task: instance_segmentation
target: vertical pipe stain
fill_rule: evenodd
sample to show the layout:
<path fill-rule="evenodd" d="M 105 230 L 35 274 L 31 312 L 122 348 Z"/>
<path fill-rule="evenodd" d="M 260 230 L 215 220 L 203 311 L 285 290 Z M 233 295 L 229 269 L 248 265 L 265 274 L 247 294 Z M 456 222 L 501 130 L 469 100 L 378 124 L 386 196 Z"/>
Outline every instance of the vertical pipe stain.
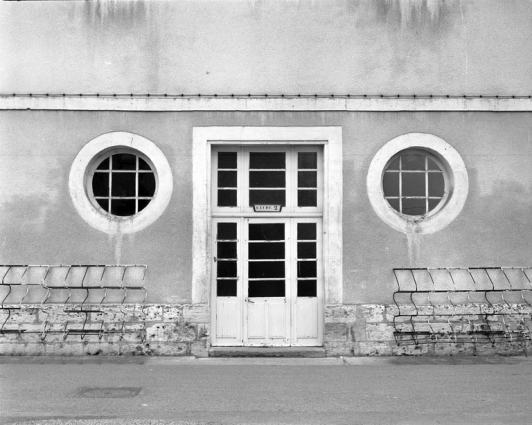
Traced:
<path fill-rule="evenodd" d="M 408 252 L 409 264 L 410 267 L 415 267 L 418 265 L 420 253 L 421 242 L 421 238 L 420 229 L 417 221 L 412 221 L 408 220 L 406 226 L 407 248 Z"/>
<path fill-rule="evenodd" d="M 123 235 L 119 228 L 119 230 L 117 233 L 113 234 L 109 234 L 108 239 L 109 237 L 109 243 L 112 249 L 113 249 L 114 259 L 114 264 L 120 264 L 122 255 Z"/>

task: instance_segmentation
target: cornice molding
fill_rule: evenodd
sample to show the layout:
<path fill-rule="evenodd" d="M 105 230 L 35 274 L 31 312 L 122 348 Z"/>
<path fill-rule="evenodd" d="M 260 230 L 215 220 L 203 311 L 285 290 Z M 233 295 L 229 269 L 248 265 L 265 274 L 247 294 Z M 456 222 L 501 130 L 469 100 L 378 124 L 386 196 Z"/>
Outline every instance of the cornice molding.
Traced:
<path fill-rule="evenodd" d="M 532 111 L 532 100 L 530 96 L 402 96 L 346 95 L 342 96 L 294 95 L 231 95 L 227 96 L 215 95 L 127 95 L 123 94 L 117 95 L 84 94 L 76 95 L 24 94 L 0 95 L 0 110 L 65 110 L 100 111 L 274 111 L 384 111 L 388 112 L 409 111 L 486 111 L 503 112 Z"/>

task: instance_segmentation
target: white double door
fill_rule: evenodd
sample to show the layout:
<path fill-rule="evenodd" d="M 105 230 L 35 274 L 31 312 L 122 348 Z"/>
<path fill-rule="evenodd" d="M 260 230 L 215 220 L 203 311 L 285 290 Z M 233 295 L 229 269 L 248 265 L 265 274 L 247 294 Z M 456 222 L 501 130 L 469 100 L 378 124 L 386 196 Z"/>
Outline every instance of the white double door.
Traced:
<path fill-rule="evenodd" d="M 321 266 L 321 218 L 297 218 L 242 217 L 238 218 L 219 218 L 213 220 L 213 282 L 214 320 L 213 345 L 226 346 L 240 345 L 259 346 L 317 346 L 322 344 L 322 304 L 323 282 Z"/>

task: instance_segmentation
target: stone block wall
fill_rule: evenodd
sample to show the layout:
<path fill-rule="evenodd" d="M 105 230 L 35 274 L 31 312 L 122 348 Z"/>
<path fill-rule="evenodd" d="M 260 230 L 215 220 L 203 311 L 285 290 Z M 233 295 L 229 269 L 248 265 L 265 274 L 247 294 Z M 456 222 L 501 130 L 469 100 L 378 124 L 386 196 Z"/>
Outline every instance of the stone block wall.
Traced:
<path fill-rule="evenodd" d="M 399 317 L 399 309 L 397 305 L 373 305 L 327 305 L 325 311 L 325 347 L 328 356 L 388 356 L 407 355 L 442 356 L 465 355 L 527 355 L 531 352 L 530 335 L 532 328 L 532 307 L 527 304 L 518 304 L 480 305 L 476 304 L 458 305 L 418 306 L 418 311 L 412 310 L 412 305 L 400 306 L 403 317 Z M 399 329 L 412 330 L 411 318 L 416 331 L 435 334 L 433 339 L 428 335 L 420 335 L 420 343 L 415 344 L 412 339 L 396 342 L 394 332 Z M 494 343 L 481 333 L 477 335 L 472 330 L 481 331 L 486 329 L 486 320 L 494 334 L 490 336 Z M 412 317 L 405 317 L 405 312 L 411 311 Z M 423 314 L 431 316 L 429 322 Z"/>
<path fill-rule="evenodd" d="M 0 312 L 0 355 L 127 355 L 188 356 L 207 357 L 210 346 L 210 307 L 204 304 L 152 305 L 127 304 L 121 305 L 83 305 L 83 311 L 79 311 L 79 306 L 54 304 L 38 305 L 4 305 Z M 431 316 L 430 325 L 424 316 L 407 318 L 406 322 L 421 332 L 430 330 L 436 334 L 434 341 L 426 338 L 418 345 L 408 341 L 397 344 L 394 333 L 402 324 L 401 320 L 393 320 L 400 312 L 396 305 L 329 305 L 325 306 L 324 345 L 327 356 L 385 356 L 408 355 L 441 356 L 458 355 L 521 355 L 529 353 L 530 346 L 528 329 L 532 327 L 530 321 L 532 309 L 529 305 L 496 305 L 488 307 L 475 305 L 439 306 L 438 315 Z M 495 344 L 481 337 L 476 344 L 468 332 L 473 329 L 482 329 L 487 319 L 492 330 L 500 332 Z M 428 307 L 419 307 L 419 314 L 435 312 Z M 449 334 L 449 325 L 453 326 L 456 338 Z M 411 306 L 400 307 L 402 315 Z M 513 334 L 504 334 L 507 329 L 515 330 Z M 445 314 L 451 307 L 453 312 L 451 316 Z M 503 315 L 488 315 L 495 312 Z"/>
<path fill-rule="evenodd" d="M 87 305 L 82 306 L 84 311 L 76 311 L 76 306 L 62 305 L 15 305 L 5 306 L 0 312 L 0 355 L 146 355 L 193 356 L 206 357 L 209 348 L 210 314 L 207 305 Z"/>

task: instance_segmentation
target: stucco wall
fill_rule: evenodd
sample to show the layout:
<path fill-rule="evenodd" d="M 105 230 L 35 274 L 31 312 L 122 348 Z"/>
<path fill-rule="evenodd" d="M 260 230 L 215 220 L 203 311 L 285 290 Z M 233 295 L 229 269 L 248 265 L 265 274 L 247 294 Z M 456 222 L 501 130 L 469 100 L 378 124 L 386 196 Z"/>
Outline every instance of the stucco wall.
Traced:
<path fill-rule="evenodd" d="M 174 113 L 2 111 L 0 115 L 0 230 L 0 262 L 10 264 L 92 264 L 143 263 L 148 265 L 147 288 L 150 302 L 167 303 L 190 302 L 192 270 L 192 127 L 199 126 L 248 125 L 253 126 L 343 126 L 344 178 L 344 302 L 350 304 L 390 304 L 394 286 L 392 267 L 483 266 L 530 266 L 530 241 L 532 237 L 532 123 L 530 113 L 332 113 L 273 113 Z M 153 141 L 167 156 L 174 177 L 174 191 L 166 212 L 151 226 L 132 235 L 110 236 L 91 227 L 83 221 L 74 208 L 68 192 L 68 176 L 72 162 L 81 148 L 94 137 L 110 131 L 126 131 L 139 134 Z M 395 230 L 380 220 L 371 207 L 366 190 L 366 178 L 369 164 L 379 148 L 394 137 L 409 132 L 425 132 L 435 134 L 450 143 L 463 157 L 469 174 L 470 190 L 464 209 L 455 221 L 439 232 L 428 235 L 406 235 Z"/>
<path fill-rule="evenodd" d="M 158 93 L 245 94 L 249 93 L 390 94 L 494 94 L 529 95 L 532 90 L 532 3 L 528 0 L 385 0 L 275 1 L 245 0 L 131 1 L 100 0 L 86 1 L 0 2 L 0 58 L 9 59 L 0 61 L 0 93 Z"/>

